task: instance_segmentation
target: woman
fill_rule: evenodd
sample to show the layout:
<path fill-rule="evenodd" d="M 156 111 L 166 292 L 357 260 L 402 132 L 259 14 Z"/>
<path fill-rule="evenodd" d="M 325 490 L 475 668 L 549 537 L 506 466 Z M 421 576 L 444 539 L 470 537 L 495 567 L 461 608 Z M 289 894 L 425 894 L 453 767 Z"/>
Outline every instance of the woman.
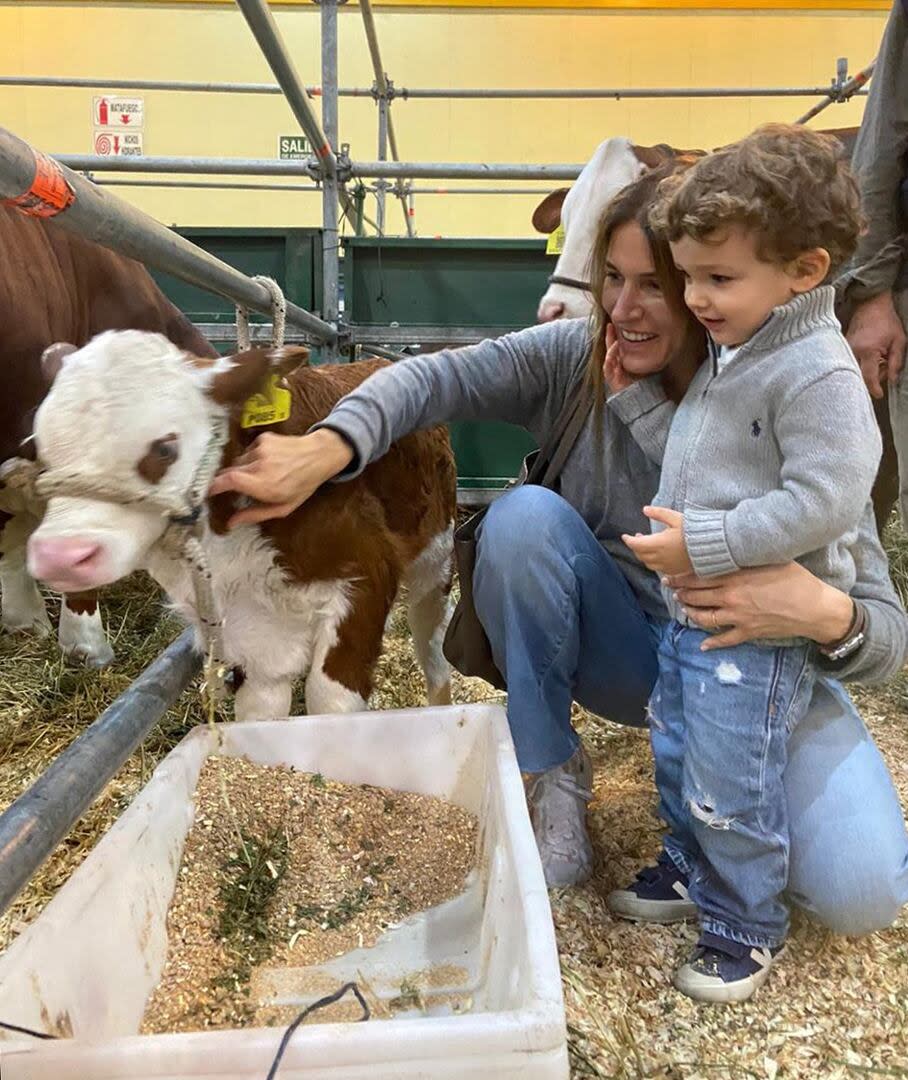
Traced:
<path fill-rule="evenodd" d="M 597 402 L 561 473 L 558 492 L 524 485 L 493 503 L 480 531 L 473 595 L 498 666 L 507 678 L 509 720 L 521 769 L 533 775 L 527 798 L 548 884 L 572 884 L 588 878 L 593 860 L 584 817 L 591 790 L 591 766 L 569 721 L 572 700 L 616 722 L 641 725 L 657 669 L 656 644 L 665 611 L 657 578 L 640 565 L 620 540 L 621 534 L 650 531 L 642 510 L 658 486 L 660 412 L 680 398 L 705 352 L 702 332 L 687 313 L 668 248 L 649 232 L 645 216 L 661 174 L 648 174 L 620 194 L 604 214 L 593 260 L 595 319 L 554 322 L 471 347 L 409 359 L 382 370 L 337 405 L 323 423 L 302 438 L 262 435 L 244 458 L 217 478 L 211 492 L 238 491 L 262 503 L 235 514 L 233 524 L 287 515 L 327 480 L 353 477 L 408 431 L 455 419 L 497 419 L 522 425 L 542 442 L 577 380 L 589 379 Z M 810 712 L 791 742 L 786 780 L 791 822 L 791 897 L 836 930 L 858 934 L 890 924 L 908 894 L 908 844 L 899 804 L 883 761 L 842 687 L 831 680 L 819 683 Z M 846 643 L 859 606 L 866 619 L 865 640 L 828 664 L 835 678 L 882 682 L 900 669 L 908 649 L 908 628 L 868 514 L 861 546 L 867 555 L 851 598 L 822 583 L 796 564 L 739 572 L 723 579 L 678 581 L 679 596 L 703 627 L 729 626 L 723 643 L 762 637 L 805 636 L 828 648 Z M 606 397 L 602 376 L 608 323 L 620 346 L 624 392 Z M 661 378 L 629 383 L 660 371 Z M 610 370 L 618 377 L 613 349 Z"/>

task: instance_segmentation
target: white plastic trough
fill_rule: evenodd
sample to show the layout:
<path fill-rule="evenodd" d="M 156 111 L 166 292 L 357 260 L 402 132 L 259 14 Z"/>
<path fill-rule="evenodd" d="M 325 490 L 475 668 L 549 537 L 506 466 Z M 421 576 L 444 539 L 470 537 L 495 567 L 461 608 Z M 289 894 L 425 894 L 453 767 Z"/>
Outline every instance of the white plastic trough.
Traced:
<path fill-rule="evenodd" d="M 428 999 L 426 1012 L 364 1023 L 319 1023 L 311 1020 L 296 1031 L 280 1065 L 278 1080 L 566 1080 L 569 1074 L 563 1001 L 550 908 L 504 711 L 498 706 L 476 705 L 222 725 L 222 754 L 243 755 L 260 764 L 286 764 L 335 779 L 442 796 L 480 816 L 480 870 L 464 894 L 387 932 L 376 945 L 311 969 L 285 969 L 280 985 L 291 990 L 280 1001 L 302 1007 L 360 971 L 378 996 L 396 997 L 404 979 L 440 965 L 463 973 Z M 43 1031 L 72 1031 L 72 1038 L 44 1041 L 10 1034 L 0 1035 L 0 1068 L 4 1080 L 90 1080 L 206 1077 L 210 1080 L 264 1080 L 284 1030 L 277 1027 L 147 1036 L 137 1035 L 147 997 L 160 976 L 166 949 L 165 920 L 193 811 L 191 798 L 202 763 L 216 743 L 211 729 L 196 728 L 168 755 L 132 804 L 39 917 L 0 958 L 0 1020 Z M 445 1004 L 452 994 L 470 1006 L 456 1015 Z M 294 994 L 295 971 L 305 977 Z"/>

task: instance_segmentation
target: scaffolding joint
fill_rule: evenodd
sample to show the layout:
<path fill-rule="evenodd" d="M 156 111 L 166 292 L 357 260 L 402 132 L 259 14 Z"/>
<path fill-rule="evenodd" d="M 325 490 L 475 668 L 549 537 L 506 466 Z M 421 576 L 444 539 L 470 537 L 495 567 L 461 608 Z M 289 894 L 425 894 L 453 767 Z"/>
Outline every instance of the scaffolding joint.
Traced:
<path fill-rule="evenodd" d="M 342 143 L 336 156 L 337 162 L 337 178 L 339 183 L 344 184 L 353 178 L 352 167 L 352 163 L 350 155 L 350 143 Z"/>

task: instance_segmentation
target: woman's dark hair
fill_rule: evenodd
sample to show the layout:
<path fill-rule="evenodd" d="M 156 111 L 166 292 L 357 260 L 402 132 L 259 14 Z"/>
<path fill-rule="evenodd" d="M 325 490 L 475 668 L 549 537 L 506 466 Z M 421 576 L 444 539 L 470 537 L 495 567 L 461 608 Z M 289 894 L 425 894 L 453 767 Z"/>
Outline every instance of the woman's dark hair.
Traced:
<path fill-rule="evenodd" d="M 684 303 L 684 280 L 676 269 L 667 240 L 653 229 L 649 221 L 650 209 L 657 200 L 659 184 L 684 165 L 674 162 L 646 172 L 638 179 L 621 190 L 609 203 L 600 219 L 591 258 L 590 277 L 593 307 L 592 320 L 592 345 L 588 373 L 597 406 L 601 406 L 605 395 L 603 364 L 606 352 L 605 333 L 610 319 L 601 302 L 608 266 L 608 253 L 615 231 L 624 224 L 635 223 L 644 232 L 652 255 L 655 275 L 667 304 L 683 321 L 685 329 L 672 352 L 672 362 L 682 356 L 692 368 L 706 355 L 706 333 Z"/>

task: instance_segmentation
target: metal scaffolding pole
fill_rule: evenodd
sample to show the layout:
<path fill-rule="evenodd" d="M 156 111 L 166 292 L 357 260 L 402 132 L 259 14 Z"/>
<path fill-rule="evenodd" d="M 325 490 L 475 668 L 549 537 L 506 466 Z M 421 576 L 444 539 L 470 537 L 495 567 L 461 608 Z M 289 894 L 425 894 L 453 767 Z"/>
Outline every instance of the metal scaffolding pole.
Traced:
<path fill-rule="evenodd" d="M 273 310 L 271 296 L 265 287 L 181 237 L 141 211 L 62 166 L 61 173 L 75 196 L 70 206 L 54 219 L 60 225 L 116 251 L 257 311 L 268 314 Z M 7 130 L 0 128 L 0 199 L 15 198 L 32 189 L 37 171 L 36 153 L 29 145 Z M 334 328 L 295 304 L 287 303 L 287 322 L 310 332 L 319 341 L 337 337 Z"/>
<path fill-rule="evenodd" d="M 467 99 L 509 99 L 649 99 L 670 98 L 675 99 L 819 96 L 828 92 L 826 87 L 766 87 L 762 88 L 740 87 L 694 88 L 661 87 L 637 88 L 466 88 L 460 89 L 399 87 L 395 89 L 394 96 L 405 100 L 432 99 L 460 100 Z"/>
<path fill-rule="evenodd" d="M 321 185 L 249 183 L 221 181 L 153 180 L 136 180 L 102 179 L 88 177 L 94 185 L 105 186 L 151 188 L 207 189 L 288 192 L 300 192 L 321 193 Z"/>
<path fill-rule="evenodd" d="M 452 163 L 353 161 L 350 166 L 353 177 L 452 179 L 494 179 L 549 180 L 576 179 L 584 168 L 583 164 L 541 164 L 535 165 L 491 163 Z"/>
<path fill-rule="evenodd" d="M 529 195 L 536 196 L 551 194 L 551 187 L 533 188 L 511 187 L 467 187 L 445 188 L 419 187 L 409 187 L 410 194 L 455 195 Z"/>
<path fill-rule="evenodd" d="M 120 157 L 71 154 L 53 154 L 56 159 L 75 171 L 86 172 L 162 173 L 183 174 L 236 175 L 256 175 L 304 177 L 310 178 L 313 171 L 313 159 L 303 160 L 175 157 L 153 156 Z"/>
<path fill-rule="evenodd" d="M 323 180 L 323 313 L 327 321 L 336 326 L 339 318 L 339 245 L 338 222 L 339 191 L 336 173 L 326 174 Z M 338 66 L 337 25 L 337 0 L 320 0 L 321 26 L 321 70 L 323 90 L 322 117 L 327 142 L 333 153 L 338 145 L 338 105 L 337 88 Z M 327 349 L 327 360 L 337 360 L 336 344 Z"/>
<path fill-rule="evenodd" d="M 376 28 L 370 0 L 360 0 L 360 8 L 379 96 L 379 102 L 385 104 L 385 119 L 387 127 L 387 137 L 393 160 L 398 162 L 400 158 L 390 107 L 389 85 L 382 61 Z M 408 211 L 408 203 L 402 183 L 395 184 L 395 192 L 401 203 L 408 236 L 414 236 L 412 216 Z M 379 153 L 379 158 L 383 160 L 387 157 Z"/>
<path fill-rule="evenodd" d="M 657 88 L 477 88 L 448 89 L 440 88 L 393 88 L 391 96 L 405 100 L 430 99 L 566 99 L 570 100 L 599 99 L 762 97 L 826 96 L 829 87 L 817 87 Z M 0 86 L 75 88 L 107 90 L 159 91 L 215 93 L 236 93 L 277 95 L 283 93 L 280 85 L 260 83 L 211 83 L 188 81 L 24 76 L 1 76 Z M 375 98 L 372 87 L 342 87 L 337 90 L 340 97 Z M 322 94 L 322 87 L 309 85 L 302 88 L 310 98 Z"/>
<path fill-rule="evenodd" d="M 857 94 L 867 93 L 861 89 L 870 80 L 877 62 L 875 58 L 872 62 L 851 78 L 834 84 L 825 94 L 825 99 L 815 105 L 795 122 L 799 124 L 804 124 L 834 103 L 841 103 L 846 101 Z M 847 61 L 845 61 L 845 72 L 847 72 Z"/>
<path fill-rule="evenodd" d="M 91 155 L 56 154 L 56 159 L 72 169 L 82 172 L 111 172 L 225 175 L 308 176 L 310 172 L 307 162 L 263 159 L 169 157 L 106 157 Z M 447 179 L 483 179 L 554 180 L 577 179 L 584 164 L 547 164 L 457 163 L 352 161 L 349 174 L 354 177 L 369 177 Z"/>
<path fill-rule="evenodd" d="M 284 94 L 280 85 L 268 83 L 246 83 L 232 82 L 216 83 L 182 80 L 158 80 L 52 77 L 34 76 L 0 76 L 0 86 L 98 89 L 106 91 L 117 90 L 146 91 L 251 94 L 278 96 Z M 375 97 L 371 88 L 358 88 L 348 87 L 339 89 L 340 96 L 371 98 Z M 308 97 L 319 97 L 323 91 L 321 86 L 307 85 L 302 88 Z"/>
<path fill-rule="evenodd" d="M 88 176 L 95 185 L 123 187 L 233 190 L 318 193 L 322 190 L 319 185 L 248 183 L 224 181 L 144 180 L 100 179 Z M 453 195 L 544 195 L 550 193 L 551 188 L 491 187 L 464 187 L 448 188 L 410 187 L 410 192 L 414 194 Z M 383 232 L 382 225 L 363 214 L 363 219 L 379 232 Z M 377 183 L 371 188 L 377 196 L 381 193 Z"/>
<path fill-rule="evenodd" d="M 272 15 L 265 0 L 235 0 L 266 58 L 297 120 L 308 137 L 316 157 L 322 162 L 325 175 L 335 177 L 337 170 L 337 162 L 333 151 L 307 99 L 306 93 L 282 40 Z"/>
<path fill-rule="evenodd" d="M 185 688 L 201 666 L 201 658 L 193 649 L 193 632 L 187 629 L 110 705 L 94 723 L 61 754 L 26 792 L 16 799 L 0 817 L 0 913 L 4 912 L 112 777 Z"/>
<path fill-rule="evenodd" d="M 378 158 L 381 162 L 387 160 L 389 104 L 386 96 L 379 96 L 378 101 Z M 376 185 L 378 230 L 379 234 L 384 235 L 385 219 L 385 196 L 388 185 L 386 181 L 380 180 Z"/>

